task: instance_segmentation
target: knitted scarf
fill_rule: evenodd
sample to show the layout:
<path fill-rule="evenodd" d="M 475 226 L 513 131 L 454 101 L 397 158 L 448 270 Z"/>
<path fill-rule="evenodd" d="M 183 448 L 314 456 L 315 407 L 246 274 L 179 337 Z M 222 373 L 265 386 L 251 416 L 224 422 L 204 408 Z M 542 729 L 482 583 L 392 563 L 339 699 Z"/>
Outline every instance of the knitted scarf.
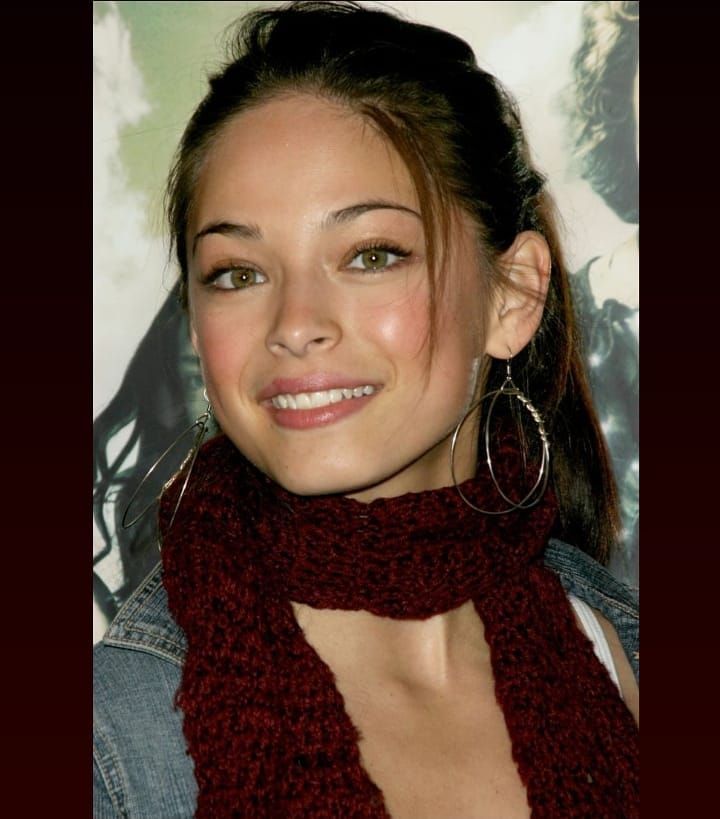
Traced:
<path fill-rule="evenodd" d="M 576 626 L 567 597 L 556 575 L 543 566 L 543 551 L 557 508 L 550 492 L 532 509 L 492 517 L 472 511 L 452 487 L 363 503 L 337 496 L 301 497 L 285 491 L 247 462 L 223 435 L 203 445 L 172 528 L 166 530 L 182 481 L 176 480 L 162 498 L 160 509 L 164 579 L 172 614 L 186 634 L 188 647 L 177 702 L 184 714 L 184 730 L 199 789 L 196 817 L 311 817 L 318 819 L 389 817 L 382 794 L 363 767 L 358 746 L 359 736 L 345 709 L 331 671 L 305 639 L 295 619 L 290 600 L 318 608 L 363 609 L 383 617 L 424 619 L 472 600 L 483 623 L 491 655 L 497 700 L 504 714 L 517 766 L 534 818 L 638 816 L 638 743 L 635 722 L 585 636 Z M 461 486 L 468 497 L 485 509 L 496 494 L 488 476 L 482 474 Z M 499 470 L 504 486 L 520 479 L 510 467 Z"/>

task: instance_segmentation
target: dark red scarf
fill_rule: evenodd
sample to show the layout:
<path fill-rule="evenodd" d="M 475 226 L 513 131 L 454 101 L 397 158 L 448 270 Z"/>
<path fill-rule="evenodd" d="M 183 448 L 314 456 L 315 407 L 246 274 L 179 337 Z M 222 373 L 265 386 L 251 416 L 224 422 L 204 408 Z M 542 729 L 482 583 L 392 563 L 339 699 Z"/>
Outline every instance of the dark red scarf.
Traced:
<path fill-rule="evenodd" d="M 557 510 L 550 492 L 534 509 L 491 517 L 470 510 L 452 487 L 364 504 L 338 496 L 301 497 L 288 493 L 246 462 L 225 436 L 204 445 L 171 531 L 165 531 L 182 481 L 176 480 L 161 502 L 164 578 L 171 612 L 187 636 L 188 648 L 177 703 L 184 713 L 184 729 L 199 788 L 197 817 L 307 817 L 331 819 L 388 817 L 381 793 L 361 765 L 357 730 L 346 713 L 331 671 L 306 641 L 291 609 L 290 600 L 320 608 L 365 609 L 381 616 L 420 619 L 446 611 L 472 599 L 483 622 L 491 654 L 497 699 L 504 713 L 516 762 L 534 817 L 633 817 L 638 815 L 638 737 L 634 721 L 585 635 L 577 628 L 566 595 L 556 576 L 543 566 L 542 555 Z M 496 494 L 488 476 L 482 474 L 463 485 L 464 493 L 485 508 Z M 507 466 L 499 477 L 504 485 L 513 485 L 512 469 Z"/>

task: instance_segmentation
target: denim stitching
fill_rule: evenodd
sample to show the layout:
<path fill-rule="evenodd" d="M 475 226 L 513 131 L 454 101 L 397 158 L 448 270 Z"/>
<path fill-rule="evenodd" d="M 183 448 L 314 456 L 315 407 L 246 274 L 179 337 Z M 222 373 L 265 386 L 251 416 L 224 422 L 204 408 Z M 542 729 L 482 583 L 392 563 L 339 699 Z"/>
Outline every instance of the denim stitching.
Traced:
<path fill-rule="evenodd" d="M 109 646 L 116 646 L 124 648 L 137 648 L 160 657 L 177 665 L 181 665 L 186 653 L 186 645 L 175 640 L 169 635 L 156 628 L 148 628 L 135 622 L 135 618 L 143 615 L 143 609 L 153 604 L 153 597 L 161 591 L 161 567 L 158 563 L 145 580 L 127 600 L 118 616 L 106 633 L 103 643 Z M 175 631 L 180 631 L 176 625 Z"/>
<path fill-rule="evenodd" d="M 147 643 L 139 641 L 139 645 L 146 645 L 150 647 L 160 647 L 160 644 L 164 644 L 176 650 L 180 657 L 184 656 L 186 652 L 186 644 L 175 640 L 152 629 L 148 629 L 143 626 L 132 624 L 132 628 L 126 629 L 125 634 L 110 638 L 113 643 L 117 640 L 132 640 L 134 634 L 143 635 L 149 639 Z"/>
<path fill-rule="evenodd" d="M 185 656 L 185 652 L 172 653 L 156 645 L 148 644 L 138 640 L 118 638 L 114 638 L 110 640 L 105 639 L 104 644 L 110 647 L 116 647 L 124 649 L 128 648 L 152 655 L 168 661 L 174 665 L 181 667 Z"/>
<path fill-rule="evenodd" d="M 125 801 L 124 796 L 127 790 L 127 785 L 124 781 L 119 761 L 111 745 L 96 723 L 94 729 L 98 739 L 105 750 L 103 754 L 97 743 L 93 742 L 93 754 L 99 770 L 105 783 L 108 794 L 115 809 L 121 817 L 127 817 L 127 812 L 123 805 Z M 104 764 L 105 757 L 110 762 L 112 769 Z"/>

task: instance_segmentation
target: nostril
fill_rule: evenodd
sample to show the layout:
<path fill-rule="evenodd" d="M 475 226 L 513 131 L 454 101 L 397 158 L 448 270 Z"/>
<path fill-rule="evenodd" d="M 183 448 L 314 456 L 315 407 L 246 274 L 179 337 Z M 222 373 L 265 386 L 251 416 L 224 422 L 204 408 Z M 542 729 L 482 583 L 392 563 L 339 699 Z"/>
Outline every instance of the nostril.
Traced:
<path fill-rule="evenodd" d="M 266 338 L 266 347 L 277 355 L 304 356 L 311 352 L 327 351 L 337 343 L 342 336 L 340 325 L 331 314 L 325 312 L 325 307 L 321 307 L 316 300 L 312 305 L 312 310 L 307 306 L 286 302 L 279 308 Z"/>
<path fill-rule="evenodd" d="M 270 350 L 276 354 L 289 354 L 293 356 L 303 356 L 312 351 L 320 351 L 330 349 L 339 341 L 341 334 L 338 327 L 337 333 L 332 331 L 317 335 L 301 331 L 275 331 L 269 336 L 267 345 Z"/>

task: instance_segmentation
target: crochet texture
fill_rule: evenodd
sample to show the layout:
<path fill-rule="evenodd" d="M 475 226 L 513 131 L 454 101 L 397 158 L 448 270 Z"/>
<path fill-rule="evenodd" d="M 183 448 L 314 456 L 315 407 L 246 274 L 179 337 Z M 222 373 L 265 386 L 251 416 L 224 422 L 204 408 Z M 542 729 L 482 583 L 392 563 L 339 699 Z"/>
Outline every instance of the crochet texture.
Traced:
<path fill-rule="evenodd" d="M 319 819 L 389 817 L 382 794 L 362 766 L 356 729 L 348 716 L 331 671 L 305 639 L 291 609 L 290 600 L 320 608 L 363 609 L 385 617 L 423 619 L 474 600 L 490 649 L 497 699 L 505 718 L 516 763 L 534 819 L 576 817 L 634 817 L 638 815 L 638 732 L 632 717 L 585 635 L 576 626 L 569 603 L 557 576 L 543 566 L 542 555 L 557 509 L 550 491 L 533 509 L 497 516 L 480 515 L 465 505 L 452 487 L 363 504 L 340 496 L 300 497 L 283 490 L 246 461 L 222 435 L 203 446 L 173 526 L 166 530 L 182 481 L 176 480 L 162 498 L 160 510 L 164 573 L 171 611 L 187 636 L 188 650 L 176 703 L 184 713 L 184 731 L 199 787 L 197 817 L 315 817 Z M 477 505 L 487 507 L 497 495 L 488 475 L 482 472 L 462 488 Z M 501 484 L 513 487 L 520 479 L 519 459 L 508 444 L 498 457 Z"/>

